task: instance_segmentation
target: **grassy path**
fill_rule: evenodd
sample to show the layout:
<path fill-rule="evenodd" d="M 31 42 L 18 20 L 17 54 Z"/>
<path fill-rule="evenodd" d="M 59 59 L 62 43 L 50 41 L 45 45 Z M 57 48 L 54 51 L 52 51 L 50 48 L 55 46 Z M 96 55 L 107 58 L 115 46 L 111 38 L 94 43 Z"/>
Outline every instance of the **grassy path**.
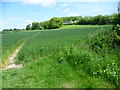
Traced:
<path fill-rule="evenodd" d="M 16 65 L 15 62 L 15 60 L 14 60 L 18 53 L 24 45 L 27 40 L 30 39 L 30 38 L 29 38 L 25 40 L 21 45 L 16 48 L 10 57 L 8 57 L 8 65 L 3 66 L 2 69 L 3 70 L 15 68 L 22 68 L 23 66 L 23 64 Z M 40 32 L 36 34 L 34 34 L 31 38 L 32 38 L 38 35 Z"/>
<path fill-rule="evenodd" d="M 6 69 L 17 68 L 22 68 L 24 66 L 22 64 L 18 65 L 15 64 L 15 60 L 14 59 L 17 55 L 18 53 L 21 49 L 25 43 L 24 41 L 20 46 L 16 48 L 12 55 L 8 58 L 9 64 L 1 68 L 4 70 Z"/>

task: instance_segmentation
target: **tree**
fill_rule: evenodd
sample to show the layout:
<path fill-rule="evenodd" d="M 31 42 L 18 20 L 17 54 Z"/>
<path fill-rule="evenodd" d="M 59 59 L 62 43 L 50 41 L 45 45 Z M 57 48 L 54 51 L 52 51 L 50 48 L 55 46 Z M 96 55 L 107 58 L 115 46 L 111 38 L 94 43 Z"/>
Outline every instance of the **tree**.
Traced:
<path fill-rule="evenodd" d="M 89 24 L 96 25 L 104 25 L 108 23 L 109 21 L 109 20 L 108 16 L 97 15 L 99 16 L 91 17 L 90 17 L 88 21 L 89 21 Z"/>
<path fill-rule="evenodd" d="M 16 28 L 12 29 L 15 30 L 19 30 Z"/>
<path fill-rule="evenodd" d="M 40 22 L 40 26 L 43 27 L 45 28 L 43 29 L 48 29 L 49 27 L 49 21 L 43 21 L 45 22 Z"/>
<path fill-rule="evenodd" d="M 120 14 L 118 13 L 119 14 L 114 14 L 112 17 L 112 23 L 115 25 L 119 24 L 120 26 Z"/>
<path fill-rule="evenodd" d="M 60 18 L 55 17 L 53 18 L 49 21 L 49 28 L 52 29 L 58 28 L 62 26 L 63 24 L 63 20 Z"/>
<path fill-rule="evenodd" d="M 26 27 L 26 30 L 31 30 L 31 25 L 29 23 Z"/>
<path fill-rule="evenodd" d="M 107 15 L 104 16 L 104 17 L 106 24 L 111 24 L 112 23 L 111 18 L 111 16 Z"/>
<path fill-rule="evenodd" d="M 33 22 L 32 25 L 32 30 L 39 30 L 40 25 L 39 22 Z"/>
<path fill-rule="evenodd" d="M 77 24 L 81 25 L 85 25 L 87 22 L 85 18 L 82 18 Z"/>
<path fill-rule="evenodd" d="M 98 21 L 97 22 L 98 25 L 102 25 L 106 24 L 106 22 L 104 16 L 100 15 L 96 16 L 96 17 Z"/>
<path fill-rule="evenodd" d="M 73 21 L 78 21 L 83 17 L 81 16 L 75 16 L 73 19 Z"/>
<path fill-rule="evenodd" d="M 37 22 L 33 22 L 32 25 L 32 30 L 41 30 L 45 28 L 41 26 L 41 23 Z"/>
<path fill-rule="evenodd" d="M 32 25 L 32 30 L 36 30 L 37 26 L 38 28 L 39 23 L 37 22 L 33 22 Z"/>
<path fill-rule="evenodd" d="M 40 29 L 41 30 L 43 30 L 45 28 L 41 26 Z"/>

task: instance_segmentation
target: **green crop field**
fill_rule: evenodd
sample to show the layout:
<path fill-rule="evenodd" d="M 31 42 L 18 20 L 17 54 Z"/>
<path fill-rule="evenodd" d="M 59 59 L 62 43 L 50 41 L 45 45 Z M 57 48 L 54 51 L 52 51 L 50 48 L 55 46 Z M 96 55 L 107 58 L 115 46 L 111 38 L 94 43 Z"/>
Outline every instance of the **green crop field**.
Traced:
<path fill-rule="evenodd" d="M 118 70 L 119 72 L 118 65 L 118 60 L 120 57 L 120 52 L 119 47 L 116 49 L 111 49 L 111 45 L 107 45 L 111 42 L 111 38 L 109 37 L 109 33 L 111 30 L 112 26 L 110 25 L 67 25 L 69 26 L 64 26 L 58 29 L 48 30 L 43 30 L 16 32 L 11 32 L 2 34 L 2 51 L 3 53 L 2 58 L 2 62 L 1 66 L 7 65 L 9 56 L 14 52 L 14 50 L 24 42 L 26 42 L 25 43 L 15 58 L 15 63 L 17 64 L 21 64 L 25 65 L 21 68 L 16 68 L 5 70 L 2 71 L 2 87 L 5 88 L 112 88 L 119 87 L 119 83 L 118 78 L 119 80 Z M 105 43 L 104 38 L 108 38 L 106 42 Z M 101 47 L 98 47 L 98 43 L 99 45 Z M 108 33 L 107 35 L 105 34 Z M 92 47 L 94 46 L 95 48 Z"/>
<path fill-rule="evenodd" d="M 10 33 L 6 33 L 4 34 L 3 32 L 2 37 L 2 53 L 3 51 L 2 56 L 2 64 L 0 64 L 0 66 L 4 66 L 4 65 L 8 64 L 7 58 L 8 60 L 8 58 L 20 44 L 24 41 L 25 41 L 33 35 L 38 33 L 36 32 L 31 32 L 33 33 L 29 32 L 8 32 Z"/>

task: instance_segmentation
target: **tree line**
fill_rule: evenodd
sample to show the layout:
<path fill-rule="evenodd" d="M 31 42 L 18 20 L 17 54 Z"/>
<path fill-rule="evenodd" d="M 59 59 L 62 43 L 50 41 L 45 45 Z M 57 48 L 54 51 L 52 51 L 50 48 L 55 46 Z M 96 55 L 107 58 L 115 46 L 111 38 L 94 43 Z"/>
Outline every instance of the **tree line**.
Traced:
<path fill-rule="evenodd" d="M 57 18 L 59 17 L 54 17 L 47 21 L 39 22 L 33 22 L 32 24 L 28 24 L 25 29 L 21 29 L 23 30 L 37 30 L 50 29 L 54 29 L 62 27 L 64 25 L 105 25 L 115 23 L 116 21 L 120 21 L 118 19 L 120 18 L 115 18 L 119 15 L 115 14 L 112 14 L 114 15 L 106 15 L 102 16 L 104 15 L 90 16 L 84 16 L 86 17 L 79 16 L 63 17 Z M 7 30 L 11 31 L 12 29 L 4 29 L 4 31 L 8 31 Z M 16 29 L 16 28 L 12 30 L 20 30 L 20 29 Z"/>
<path fill-rule="evenodd" d="M 26 26 L 26 30 L 36 30 L 49 29 L 53 29 L 61 27 L 63 24 L 63 20 L 61 18 L 53 17 L 55 18 L 51 18 L 49 21 L 39 22 L 41 23 L 37 22 L 33 22 L 31 26 L 31 24 L 29 24 Z"/>
<path fill-rule="evenodd" d="M 20 30 L 24 30 L 26 29 L 21 29 L 16 28 L 12 29 L 3 29 L 3 31 L 15 31 Z"/>
<path fill-rule="evenodd" d="M 38 23 L 40 22 L 33 22 L 31 26 L 31 24 L 29 24 L 26 26 L 26 30 L 36 30 L 49 29 L 53 29 L 58 28 L 64 25 L 103 25 L 112 24 L 114 22 L 114 18 L 115 18 L 117 14 L 112 14 L 114 15 L 108 15 L 102 16 L 104 15 L 90 16 L 84 16 L 86 17 L 79 16 L 71 17 L 73 16 L 69 17 L 60 17 L 62 18 L 55 17 L 50 19 L 50 20 L 42 22 Z"/>

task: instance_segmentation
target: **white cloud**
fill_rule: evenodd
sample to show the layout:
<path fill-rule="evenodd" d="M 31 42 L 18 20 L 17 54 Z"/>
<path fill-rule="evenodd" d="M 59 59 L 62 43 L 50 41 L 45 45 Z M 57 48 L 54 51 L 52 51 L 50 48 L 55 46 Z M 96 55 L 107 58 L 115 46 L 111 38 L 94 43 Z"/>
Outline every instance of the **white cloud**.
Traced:
<path fill-rule="evenodd" d="M 0 31 L 3 30 L 3 26 L 7 23 L 6 22 L 0 21 Z"/>
<path fill-rule="evenodd" d="M 103 12 L 104 14 L 104 10 L 101 8 L 94 8 L 91 10 L 88 11 L 94 13 L 95 11 L 98 15 L 102 14 L 100 15 L 104 15 Z M 86 13 L 88 13 L 87 10 Z"/>
<path fill-rule="evenodd" d="M 23 20 L 21 18 L 11 17 L 12 18 L 8 18 L 7 21 L 9 22 L 18 21 Z"/>
<path fill-rule="evenodd" d="M 74 12 L 70 11 L 68 8 L 63 11 L 67 13 L 68 13 L 69 16 L 77 16 L 81 15 Z"/>
<path fill-rule="evenodd" d="M 5 24 L 7 22 L 2 22 L 1 20 L 0 24 Z"/>
<path fill-rule="evenodd" d="M 32 24 L 33 21 L 31 20 L 24 20 L 24 23 L 23 21 L 22 25 L 24 28 L 29 24 Z"/>
<path fill-rule="evenodd" d="M 23 2 L 22 0 L 23 4 L 35 4 L 38 5 L 36 4 L 41 5 L 47 7 L 47 6 L 51 6 L 56 4 L 57 0 L 23 0 Z"/>
<path fill-rule="evenodd" d="M 73 12 L 72 13 L 71 11 L 70 16 L 79 16 L 81 15 Z"/>
<path fill-rule="evenodd" d="M 34 21 L 30 20 L 25 20 L 26 23 L 32 23 Z"/>
<path fill-rule="evenodd" d="M 64 12 L 69 12 L 69 9 L 65 9 Z"/>
<path fill-rule="evenodd" d="M 35 2 L 33 3 L 38 2 L 54 2 L 52 1 L 57 2 L 118 2 L 120 0 L 0 0 L 3 2 Z"/>
<path fill-rule="evenodd" d="M 82 17 L 83 15 L 87 16 L 89 12 L 89 16 L 104 15 L 107 15 L 105 10 L 103 9 L 105 8 L 90 8 L 86 10 L 85 9 L 82 13 L 81 11 Z"/>
<path fill-rule="evenodd" d="M 55 1 L 67 2 L 118 2 L 120 0 L 57 0 Z"/>
<path fill-rule="evenodd" d="M 25 24 L 21 24 L 22 28 L 24 27 L 25 29 L 28 24 L 24 23 Z"/>
<path fill-rule="evenodd" d="M 32 14 L 34 15 L 38 14 L 42 14 L 42 11 L 33 11 Z"/>
<path fill-rule="evenodd" d="M 99 8 L 94 8 L 93 10 L 97 12 L 101 12 L 103 10 Z"/>
<path fill-rule="evenodd" d="M 60 7 L 65 7 L 69 6 L 69 3 L 63 2 L 65 3 L 60 4 Z"/>
<path fill-rule="evenodd" d="M 117 2 L 120 0 L 2 0 L 2 2 L 22 2 L 24 4 L 36 4 L 41 5 L 47 7 L 55 5 L 57 2 Z"/>

